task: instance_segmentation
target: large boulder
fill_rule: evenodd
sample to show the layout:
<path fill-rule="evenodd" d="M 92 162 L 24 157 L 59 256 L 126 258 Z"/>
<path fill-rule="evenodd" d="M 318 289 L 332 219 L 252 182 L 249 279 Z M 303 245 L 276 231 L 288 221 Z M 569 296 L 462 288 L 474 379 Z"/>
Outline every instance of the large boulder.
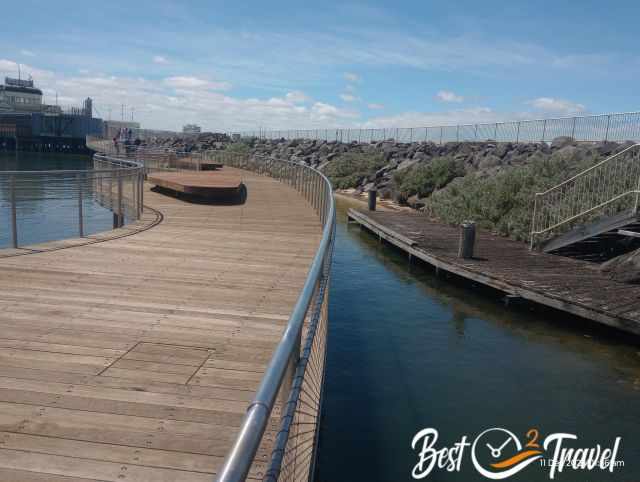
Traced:
<path fill-rule="evenodd" d="M 566 146 L 572 145 L 575 144 L 575 140 L 571 137 L 567 136 L 561 136 L 553 139 L 551 143 L 551 148 L 554 149 L 560 149 Z"/>

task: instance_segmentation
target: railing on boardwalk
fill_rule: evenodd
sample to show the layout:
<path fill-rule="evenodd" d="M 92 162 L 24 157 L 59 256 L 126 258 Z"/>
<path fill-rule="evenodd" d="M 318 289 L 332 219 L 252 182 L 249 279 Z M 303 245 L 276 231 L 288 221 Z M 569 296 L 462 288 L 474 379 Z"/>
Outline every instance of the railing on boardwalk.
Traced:
<path fill-rule="evenodd" d="M 564 233 L 576 225 L 593 219 L 627 212 L 631 214 L 638 212 L 640 192 L 640 144 L 635 144 L 617 153 L 563 182 L 541 193 L 536 193 L 532 218 L 531 233 L 531 248 L 550 237 Z"/>
<path fill-rule="evenodd" d="M 498 142 L 549 142 L 558 137 L 565 136 L 587 142 L 640 140 L 640 112 L 627 112 L 596 115 L 486 123 L 466 124 L 443 126 L 368 128 L 298 129 L 243 131 L 235 133 L 242 137 L 249 137 L 267 139 L 309 139 L 344 142 L 370 142 L 388 140 L 399 142 L 433 142 L 439 144 L 450 142 L 468 142 L 492 140 Z"/>
<path fill-rule="evenodd" d="M 276 437 L 271 460 L 263 479 L 270 482 L 281 481 L 309 481 L 313 476 L 324 380 L 328 315 L 328 295 L 331 262 L 335 233 L 335 210 L 332 187 L 329 181 L 320 171 L 304 165 L 268 157 L 251 157 L 241 154 L 210 151 L 204 153 L 205 160 L 212 160 L 272 177 L 295 189 L 307 200 L 318 215 L 323 227 L 322 237 L 303 288 L 293 310 L 282 338 L 272 357 L 253 401 L 249 407 L 238 436 L 216 480 L 220 482 L 231 482 L 245 480 L 260 444 L 278 394 L 283 404 L 281 425 Z"/>
<path fill-rule="evenodd" d="M 89 227 L 93 224 L 91 217 L 95 211 L 88 208 L 88 202 L 95 202 L 113 212 L 113 228 L 120 227 L 129 222 L 140 219 L 143 208 L 143 165 L 133 160 L 124 160 L 102 155 L 95 155 L 93 161 L 93 169 L 83 170 L 13 171 L 0 171 L 0 192 L 4 193 L 0 201 L 0 212 L 6 213 L 8 218 L 9 247 L 17 248 L 23 245 L 24 234 L 20 230 L 21 225 L 43 222 L 47 216 L 69 216 L 77 218 L 77 223 L 59 224 L 56 228 L 61 229 L 51 241 L 91 234 Z M 34 209 L 33 205 L 46 206 L 49 200 L 56 201 L 55 212 L 41 208 Z"/>
<path fill-rule="evenodd" d="M 259 448 L 265 442 L 263 438 L 277 400 L 281 405 L 281 416 L 268 468 L 262 476 L 264 481 L 309 481 L 313 477 L 324 382 L 327 331 L 328 325 L 328 297 L 331 263 L 335 234 L 335 209 L 332 186 L 329 181 L 320 171 L 302 164 L 277 159 L 218 150 L 213 150 L 196 153 L 183 153 L 168 149 L 133 147 L 127 153 L 119 152 L 145 165 L 146 169 L 181 170 L 199 170 L 201 163 L 212 162 L 255 172 L 259 175 L 269 176 L 297 191 L 303 200 L 309 203 L 318 217 L 322 226 L 322 237 L 304 284 L 280 341 L 274 352 L 253 400 L 249 405 L 237 437 L 216 478 L 217 482 L 231 482 L 244 481 L 249 473 Z M 98 142 L 93 140 L 87 143 L 94 149 L 101 148 L 109 152 L 116 148 L 111 141 Z"/>

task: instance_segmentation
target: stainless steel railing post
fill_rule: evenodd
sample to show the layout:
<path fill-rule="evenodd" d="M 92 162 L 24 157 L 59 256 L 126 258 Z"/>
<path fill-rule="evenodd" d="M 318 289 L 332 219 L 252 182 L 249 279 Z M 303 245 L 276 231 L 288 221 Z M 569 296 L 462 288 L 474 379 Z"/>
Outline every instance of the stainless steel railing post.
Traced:
<path fill-rule="evenodd" d="M 78 192 L 78 219 L 79 237 L 84 237 L 83 211 L 83 197 L 82 178 L 80 173 L 75 177 L 77 178 Z"/>
<path fill-rule="evenodd" d="M 16 194 L 15 177 L 11 175 L 9 180 L 10 186 L 10 196 L 11 212 L 12 240 L 12 244 L 14 248 L 18 248 L 18 242 L 17 219 Z"/>
<path fill-rule="evenodd" d="M 139 194 L 139 205 L 140 215 L 141 217 L 144 212 L 144 207 L 143 202 L 144 204 L 144 171 L 142 167 L 139 174 L 139 183 L 140 187 Z"/>
<path fill-rule="evenodd" d="M 118 222 L 118 229 L 124 225 L 123 206 L 123 181 L 122 177 L 120 173 L 118 173 L 117 190 L 117 200 Z"/>

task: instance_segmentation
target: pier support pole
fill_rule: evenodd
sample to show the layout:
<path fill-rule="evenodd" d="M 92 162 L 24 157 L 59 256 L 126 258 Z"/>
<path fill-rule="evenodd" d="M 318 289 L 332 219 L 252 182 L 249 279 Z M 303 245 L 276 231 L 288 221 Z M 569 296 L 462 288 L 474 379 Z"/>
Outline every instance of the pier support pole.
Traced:
<path fill-rule="evenodd" d="M 476 234 L 476 227 L 475 222 L 471 221 L 466 221 L 461 224 L 460 231 L 458 258 L 468 259 L 473 258 L 474 253 L 474 249 Z"/>
<path fill-rule="evenodd" d="M 372 189 L 368 191 L 368 207 L 369 211 L 374 211 L 376 210 L 376 206 L 377 192 L 375 189 Z"/>

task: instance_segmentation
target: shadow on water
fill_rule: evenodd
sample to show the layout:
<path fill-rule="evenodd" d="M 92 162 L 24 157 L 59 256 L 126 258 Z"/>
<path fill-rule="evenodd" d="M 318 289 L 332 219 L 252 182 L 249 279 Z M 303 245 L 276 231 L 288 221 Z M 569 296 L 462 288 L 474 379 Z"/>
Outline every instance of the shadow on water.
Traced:
<path fill-rule="evenodd" d="M 377 237 L 345 222 L 347 205 L 340 201 L 338 234 L 332 277 L 326 384 L 316 481 L 409 481 L 418 455 L 409 447 L 414 434 L 424 427 L 434 427 L 440 432 L 439 447 L 450 446 L 466 434 L 471 440 L 488 427 L 505 427 L 523 439 L 529 428 L 538 428 L 542 437 L 555 432 L 575 433 L 579 438 L 574 447 L 611 446 L 616 436 L 623 437 L 619 457 L 626 465 L 611 472 L 565 471 L 555 479 L 572 482 L 630 480 L 639 480 L 640 437 L 640 344 L 638 338 L 597 327 L 580 319 L 565 317 L 555 311 L 504 306 L 495 292 L 486 292 L 455 281 L 436 277 L 429 268 L 409 263 L 406 255 L 379 242 Z M 476 473 L 467 452 L 460 473 L 435 469 L 426 480 L 457 481 L 489 480 Z M 530 482 L 549 480 L 549 471 L 535 464 L 509 479 Z"/>

